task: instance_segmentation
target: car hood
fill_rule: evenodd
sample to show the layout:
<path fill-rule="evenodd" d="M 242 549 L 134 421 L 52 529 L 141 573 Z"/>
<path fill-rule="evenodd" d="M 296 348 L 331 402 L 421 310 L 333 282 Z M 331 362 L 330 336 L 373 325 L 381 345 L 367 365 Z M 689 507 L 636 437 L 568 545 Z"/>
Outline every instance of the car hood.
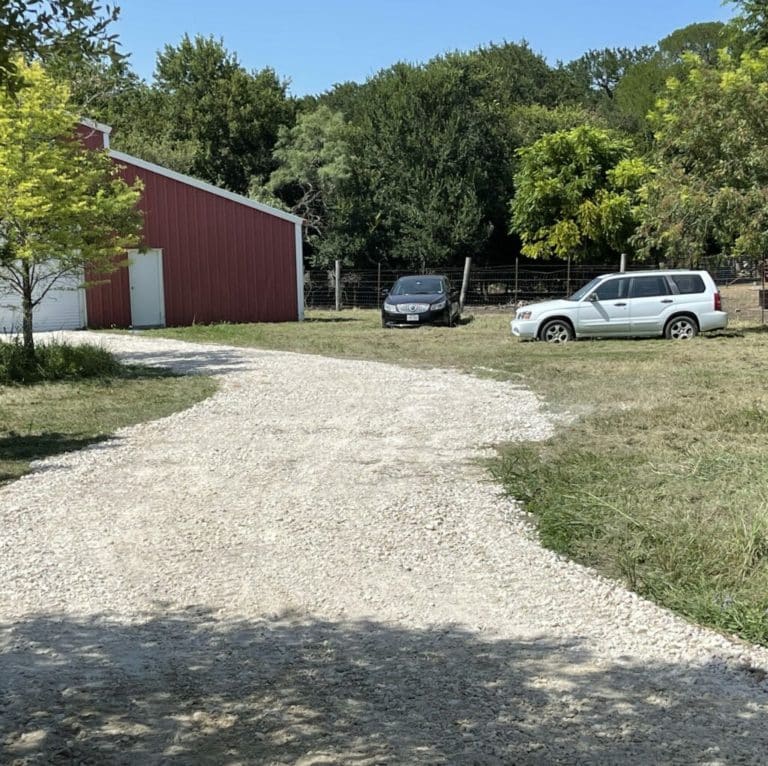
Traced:
<path fill-rule="evenodd" d="M 538 314 L 550 311 L 558 311 L 568 309 L 572 309 L 579 304 L 576 302 L 563 299 L 556 299 L 537 303 L 527 304 L 519 308 L 518 311 L 531 311 Z"/>
<path fill-rule="evenodd" d="M 406 295 L 388 295 L 384 302 L 397 305 L 414 303 L 433 303 L 446 299 L 445 295 L 441 293 L 434 293 L 430 294 Z"/>

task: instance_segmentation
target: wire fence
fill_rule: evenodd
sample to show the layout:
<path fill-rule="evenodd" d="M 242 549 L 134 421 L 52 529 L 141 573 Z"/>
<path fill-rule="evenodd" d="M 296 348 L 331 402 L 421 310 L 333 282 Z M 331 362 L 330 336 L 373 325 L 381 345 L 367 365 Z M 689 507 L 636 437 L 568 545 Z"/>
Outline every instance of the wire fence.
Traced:
<path fill-rule="evenodd" d="M 618 270 L 615 264 L 533 264 L 519 262 L 508 266 L 472 267 L 464 305 L 471 307 L 512 307 L 536 301 L 567 296 L 598 275 Z M 380 268 L 368 270 L 342 270 L 340 277 L 341 308 L 379 308 L 384 294 L 399 277 L 414 273 L 411 271 Z M 708 259 L 696 268 L 708 268 L 718 285 L 754 282 L 762 279 L 761 262 L 744 262 L 734 259 Z M 334 269 L 314 269 L 305 271 L 305 301 L 307 308 L 328 309 L 336 306 L 336 278 Z M 455 289 L 461 286 L 463 270 L 460 266 L 435 269 L 427 269 L 425 273 L 439 273 L 448 277 Z M 648 269 L 649 265 L 637 264 L 629 269 Z"/>

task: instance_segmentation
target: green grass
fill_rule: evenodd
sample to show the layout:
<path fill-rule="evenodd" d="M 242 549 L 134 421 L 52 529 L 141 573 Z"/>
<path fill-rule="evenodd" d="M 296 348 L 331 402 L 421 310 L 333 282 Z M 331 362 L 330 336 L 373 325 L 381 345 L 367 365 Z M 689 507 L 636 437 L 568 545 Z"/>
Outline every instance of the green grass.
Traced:
<path fill-rule="evenodd" d="M 554 439 L 544 443 L 503 445 L 490 469 L 537 519 L 542 540 L 547 545 L 628 584 L 638 592 L 697 621 L 768 646 L 768 334 L 756 329 L 715 334 L 679 344 L 660 340 L 575 342 L 559 347 L 517 342 L 509 336 L 509 315 L 481 315 L 462 327 L 381 330 L 376 311 L 312 312 L 305 324 L 205 326 L 157 331 L 168 337 L 394 362 L 408 365 L 452 367 L 476 374 L 525 383 L 543 396 L 552 411 L 566 414 Z"/>
<path fill-rule="evenodd" d="M 114 377 L 120 374 L 120 362 L 104 348 L 91 344 L 71 344 L 57 340 L 37 344 L 33 359 L 28 359 L 23 344 L 17 336 L 8 341 L 0 340 L 0 385 L 29 384 L 46 381 L 73 380 Z"/>
<path fill-rule="evenodd" d="M 119 367 L 111 376 L 86 380 L 39 383 L 25 386 L 0 386 L 0 484 L 14 480 L 30 470 L 30 461 L 81 448 L 108 438 L 117 428 L 162 417 L 190 406 L 210 395 L 216 388 L 215 380 L 201 376 L 176 376 L 166 370 L 142 367 Z"/>

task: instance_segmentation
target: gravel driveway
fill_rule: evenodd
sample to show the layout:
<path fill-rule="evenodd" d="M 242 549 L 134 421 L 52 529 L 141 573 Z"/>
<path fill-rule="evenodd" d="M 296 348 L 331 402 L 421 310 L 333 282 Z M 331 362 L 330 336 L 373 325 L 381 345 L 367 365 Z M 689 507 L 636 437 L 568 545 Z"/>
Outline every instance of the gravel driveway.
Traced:
<path fill-rule="evenodd" d="M 552 427 L 535 396 L 526 389 L 443 370 L 414 370 L 373 363 L 100 334 L 99 339 L 128 358 L 221 375 L 221 392 L 183 413 L 120 431 L 110 442 L 39 463 L 37 471 L 0 491 L 0 763 L 259 764 L 765 763 L 768 758 L 768 654 L 695 627 L 539 547 L 522 513 L 489 481 L 475 461 L 492 442 L 547 437 Z"/>

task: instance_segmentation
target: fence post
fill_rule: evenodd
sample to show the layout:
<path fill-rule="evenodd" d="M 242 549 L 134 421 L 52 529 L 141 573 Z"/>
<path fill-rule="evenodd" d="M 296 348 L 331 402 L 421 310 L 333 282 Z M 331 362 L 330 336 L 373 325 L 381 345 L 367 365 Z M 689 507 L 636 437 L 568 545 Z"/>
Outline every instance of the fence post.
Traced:
<path fill-rule="evenodd" d="M 377 284 L 376 301 L 376 305 L 381 302 L 381 262 L 378 262 L 377 267 Z"/>
<path fill-rule="evenodd" d="M 337 259 L 335 262 L 335 311 L 341 311 L 341 261 Z"/>
<path fill-rule="evenodd" d="M 516 308 L 518 303 L 519 287 L 519 257 L 516 257 L 515 262 L 514 287 L 514 303 Z"/>
<path fill-rule="evenodd" d="M 464 270 L 460 295 L 460 313 L 463 312 L 469 280 L 471 265 L 471 257 L 467 257 L 465 260 Z"/>
<path fill-rule="evenodd" d="M 571 257 L 569 253 L 567 261 L 566 288 L 566 296 L 571 295 Z"/>
<path fill-rule="evenodd" d="M 627 258 L 626 253 L 621 253 L 620 256 L 620 272 L 625 272 L 626 270 L 626 264 Z"/>

